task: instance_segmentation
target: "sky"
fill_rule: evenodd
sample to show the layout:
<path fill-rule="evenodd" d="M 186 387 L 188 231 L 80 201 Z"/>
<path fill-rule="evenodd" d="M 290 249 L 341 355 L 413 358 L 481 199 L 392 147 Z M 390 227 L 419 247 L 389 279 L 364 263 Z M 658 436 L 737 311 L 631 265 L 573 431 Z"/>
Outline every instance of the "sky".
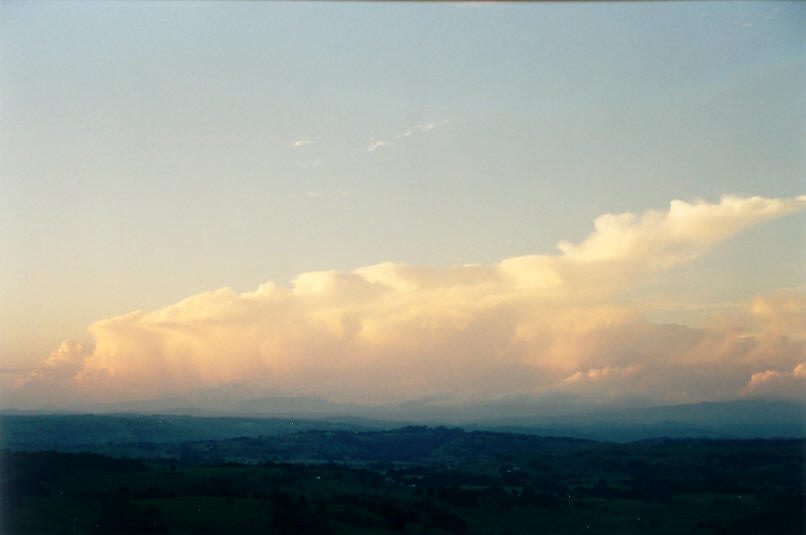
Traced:
<path fill-rule="evenodd" d="M 266 2 L 26 3 L 0 2 L 0 405 L 24 408 L 149 399 L 226 388 L 261 396 L 300 395 L 370 404 L 439 396 L 463 400 L 563 392 L 599 400 L 634 396 L 667 403 L 756 397 L 798 398 L 806 387 L 806 5 L 788 2 L 580 3 L 300 3 Z"/>

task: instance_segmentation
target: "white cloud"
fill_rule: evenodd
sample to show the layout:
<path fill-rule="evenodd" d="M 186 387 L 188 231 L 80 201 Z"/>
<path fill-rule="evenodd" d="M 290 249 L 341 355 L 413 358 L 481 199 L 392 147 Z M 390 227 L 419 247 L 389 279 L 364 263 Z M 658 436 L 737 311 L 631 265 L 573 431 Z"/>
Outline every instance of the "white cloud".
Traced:
<path fill-rule="evenodd" d="M 742 391 L 744 395 L 750 396 L 769 395 L 806 398 L 806 362 L 801 362 L 790 371 L 779 371 L 770 369 L 752 374 L 749 381 Z"/>
<path fill-rule="evenodd" d="M 74 378 L 84 369 L 86 359 L 92 355 L 94 348 L 69 340 L 64 340 L 50 355 L 39 368 L 16 380 L 15 385 L 18 389 L 24 390 L 25 396 L 28 400 L 35 401 L 39 404 L 57 406 L 66 400 L 80 399 L 80 392 L 76 391 Z"/>
<path fill-rule="evenodd" d="M 638 372 L 641 368 L 641 364 L 633 364 L 633 365 L 621 367 L 619 366 L 607 366 L 603 368 L 593 368 L 589 369 L 585 372 L 579 371 L 564 379 L 563 382 L 568 383 L 577 383 L 589 381 L 593 382 L 606 380 L 612 378 L 630 376 Z"/>
<path fill-rule="evenodd" d="M 442 393 L 464 396 L 487 396 L 568 388 L 648 394 L 680 401 L 737 395 L 757 370 L 793 369 L 806 355 L 803 314 L 806 297 L 795 289 L 752 298 L 743 310 L 733 310 L 738 322 L 716 319 L 704 328 L 654 324 L 641 317 L 642 304 L 625 302 L 618 298 L 656 271 L 677 268 L 744 228 L 806 208 L 806 197 L 775 199 L 725 197 L 718 203 L 672 201 L 669 210 L 598 217 L 594 231 L 579 244 L 561 243 L 560 254 L 513 257 L 491 265 L 467 265 L 437 270 L 388 262 L 344 273 L 329 271 L 302 273 L 287 288 L 270 282 L 241 295 L 227 288 L 199 294 L 154 312 L 137 311 L 90 325 L 94 348 L 67 342 L 22 382 L 14 394 L 19 403 L 32 403 L 47 391 L 50 399 L 69 396 L 100 400 L 141 399 L 230 384 L 248 384 L 272 394 L 307 394 L 354 401 L 385 401 Z M 760 376 L 749 382 L 775 388 L 774 380 Z"/>
<path fill-rule="evenodd" d="M 310 140 L 306 139 L 298 139 L 291 143 L 291 147 L 296 148 L 302 147 L 308 145 L 312 143 Z"/>
<path fill-rule="evenodd" d="M 403 138 L 411 136 L 416 133 L 421 132 L 427 132 L 444 125 L 449 123 L 449 120 L 444 120 L 442 121 L 433 121 L 421 124 L 415 125 L 403 132 L 394 136 L 396 138 Z"/>
<path fill-rule="evenodd" d="M 401 133 L 394 135 L 394 139 L 399 139 L 406 138 L 418 133 L 428 132 L 440 126 L 447 124 L 450 120 L 445 120 L 441 121 L 433 121 L 421 124 L 415 125 Z M 380 148 L 392 146 L 394 142 L 376 138 L 372 138 L 369 145 L 364 150 L 367 152 L 372 152 Z"/>
<path fill-rule="evenodd" d="M 759 197 L 742 198 L 733 196 L 723 196 L 719 204 L 710 204 L 702 200 L 691 203 L 679 200 L 672 201 L 668 212 L 649 210 L 639 216 L 633 213 L 607 214 L 596 219 L 594 232 L 578 245 L 562 241 L 558 246 L 567 259 L 582 262 L 623 261 L 626 257 L 642 263 L 648 263 L 655 269 L 665 269 L 695 258 L 712 245 L 727 238 L 748 227 L 768 220 L 801 211 L 806 207 L 806 194 L 790 199 L 771 199 Z"/>
<path fill-rule="evenodd" d="M 378 149 L 383 147 L 390 146 L 392 143 L 382 140 L 374 140 L 364 149 L 368 152 L 372 152 Z"/>

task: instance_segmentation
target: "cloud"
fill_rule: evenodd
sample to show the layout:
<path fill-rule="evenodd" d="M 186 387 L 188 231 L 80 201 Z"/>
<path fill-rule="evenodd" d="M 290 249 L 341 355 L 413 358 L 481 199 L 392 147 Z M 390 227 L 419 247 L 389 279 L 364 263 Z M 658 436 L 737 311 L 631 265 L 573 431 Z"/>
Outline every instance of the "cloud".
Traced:
<path fill-rule="evenodd" d="M 308 145 L 312 143 L 310 140 L 306 139 L 298 139 L 291 143 L 291 147 L 296 148 L 302 147 Z"/>
<path fill-rule="evenodd" d="M 607 366 L 600 369 L 592 368 L 584 372 L 577 372 L 563 380 L 565 383 L 577 383 L 583 381 L 601 381 L 613 377 L 619 377 L 633 375 L 641 369 L 641 366 L 636 364 L 624 367 Z"/>
<path fill-rule="evenodd" d="M 719 204 L 710 204 L 701 200 L 693 203 L 677 200 L 672 201 L 668 212 L 649 210 L 639 216 L 631 213 L 601 215 L 595 222 L 595 231 L 579 244 L 561 242 L 558 246 L 566 258 L 582 262 L 622 261 L 627 258 L 644 263 L 650 263 L 653 268 L 665 269 L 694 258 L 712 245 L 729 237 L 746 228 L 764 221 L 801 211 L 806 207 L 806 194 L 790 199 L 771 199 L 759 197 L 742 198 L 733 196 L 724 196 Z"/>
<path fill-rule="evenodd" d="M 806 295 L 796 291 L 779 290 L 770 296 L 755 296 L 751 305 L 751 310 L 754 315 L 765 323 L 765 330 L 772 334 L 782 334 L 794 332 L 806 333 Z"/>
<path fill-rule="evenodd" d="M 440 126 L 447 124 L 450 120 L 444 120 L 442 121 L 434 121 L 421 124 L 413 126 L 407 130 L 401 133 L 394 136 L 396 138 L 403 138 L 408 137 L 416 133 L 421 132 L 427 132 L 432 130 Z"/>
<path fill-rule="evenodd" d="M 86 359 L 92 355 L 93 347 L 84 345 L 70 340 L 65 340 L 50 355 L 41 366 L 31 372 L 27 376 L 16 380 L 15 385 L 17 389 L 23 389 L 27 397 L 36 400 L 39 404 L 57 406 L 65 401 L 79 399 L 81 394 L 75 388 L 75 376 L 83 370 Z"/>
<path fill-rule="evenodd" d="M 742 391 L 743 394 L 748 396 L 771 395 L 778 396 L 806 398 L 806 362 L 801 362 L 790 371 L 778 371 L 770 369 L 752 374 L 749 381 Z"/>
<path fill-rule="evenodd" d="M 606 366 L 602 368 L 591 368 L 586 371 L 578 371 L 562 380 L 562 387 L 567 390 L 585 392 L 592 390 L 615 390 L 619 391 L 626 386 L 630 385 L 635 375 L 641 371 L 643 367 L 641 364 L 633 364 L 625 366 Z"/>
<path fill-rule="evenodd" d="M 428 132 L 440 126 L 447 124 L 450 120 L 444 120 L 442 121 L 433 121 L 412 126 L 405 131 L 394 136 L 395 139 L 400 139 L 408 137 L 418 133 Z M 364 150 L 367 152 L 372 152 L 380 148 L 392 146 L 393 142 L 376 138 L 372 138 L 369 145 Z"/>
<path fill-rule="evenodd" d="M 382 140 L 374 140 L 364 149 L 368 152 L 372 152 L 378 149 L 383 147 L 390 146 L 392 143 Z"/>
<path fill-rule="evenodd" d="M 806 209 L 806 196 L 789 199 L 723 197 L 718 203 L 672 201 L 668 211 L 605 215 L 596 220 L 593 232 L 578 244 L 560 243 L 558 254 L 511 257 L 491 265 L 463 265 L 439 270 L 389 262 L 363 267 L 350 272 L 321 271 L 299 274 L 288 287 L 269 282 L 241 295 L 227 288 L 199 294 L 153 312 L 136 311 L 97 322 L 88 328 L 95 342 L 91 347 L 66 341 L 35 371 L 20 382 L 12 397 L 22 406 L 46 399 L 125 400 L 145 399 L 226 385 L 248 385 L 269 395 L 305 394 L 364 403 L 409 399 L 439 393 L 468 398 L 490 397 L 509 393 L 572 390 L 618 395 L 630 393 L 681 401 L 730 397 L 749 390 L 748 379 L 760 370 L 794 369 L 806 353 L 803 316 L 806 297 L 796 289 L 753 297 L 732 312 L 732 321 L 718 315 L 704 328 L 649 323 L 641 314 L 643 304 L 623 300 L 623 296 L 655 272 L 682 267 L 717 243 L 755 224 Z M 777 384 L 761 377 L 754 381 L 774 390 Z"/>

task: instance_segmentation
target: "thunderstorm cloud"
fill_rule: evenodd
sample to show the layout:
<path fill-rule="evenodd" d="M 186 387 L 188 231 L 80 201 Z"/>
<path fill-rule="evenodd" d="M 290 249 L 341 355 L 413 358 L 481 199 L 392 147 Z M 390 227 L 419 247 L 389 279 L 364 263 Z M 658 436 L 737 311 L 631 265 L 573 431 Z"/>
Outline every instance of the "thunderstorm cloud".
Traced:
<path fill-rule="evenodd" d="M 302 273 L 286 287 L 269 282 L 240 295 L 227 287 L 200 294 L 153 312 L 136 311 L 96 322 L 89 327 L 94 343 L 65 342 L 37 369 L 19 381 L 11 397 L 21 404 L 57 400 L 118 401 L 145 399 L 228 385 L 248 385 L 276 395 L 303 394 L 367 403 L 407 399 L 440 393 L 466 397 L 554 391 L 648 394 L 667 400 L 689 400 L 794 391 L 803 385 L 806 348 L 805 297 L 796 290 L 751 296 L 730 319 L 715 320 L 703 327 L 654 323 L 643 316 L 641 304 L 618 298 L 657 273 L 682 268 L 720 242 L 749 227 L 806 209 L 806 195 L 788 199 L 723 197 L 719 203 L 672 201 L 668 210 L 604 215 L 596 219 L 594 230 L 578 244 L 560 242 L 558 254 L 512 257 L 490 265 L 467 265 L 435 269 L 385 262 L 344 273 L 331 271 Z"/>

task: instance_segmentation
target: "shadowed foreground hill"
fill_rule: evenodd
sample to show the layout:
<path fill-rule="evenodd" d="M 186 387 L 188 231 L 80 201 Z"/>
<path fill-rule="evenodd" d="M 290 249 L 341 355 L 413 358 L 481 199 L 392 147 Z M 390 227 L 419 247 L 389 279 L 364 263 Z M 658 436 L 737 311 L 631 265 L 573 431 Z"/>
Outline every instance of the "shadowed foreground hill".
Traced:
<path fill-rule="evenodd" d="M 657 440 L 624 444 L 507 433 L 469 432 L 454 428 L 416 426 L 390 430 L 368 431 L 322 430 L 269 436 L 226 439 L 97 444 L 83 447 L 96 453 L 6 450 L 2 451 L 2 534 L 174 533 L 178 534 L 281 533 L 308 534 L 501 534 L 643 533 L 758 534 L 799 535 L 803 533 L 803 474 L 806 440 Z"/>

